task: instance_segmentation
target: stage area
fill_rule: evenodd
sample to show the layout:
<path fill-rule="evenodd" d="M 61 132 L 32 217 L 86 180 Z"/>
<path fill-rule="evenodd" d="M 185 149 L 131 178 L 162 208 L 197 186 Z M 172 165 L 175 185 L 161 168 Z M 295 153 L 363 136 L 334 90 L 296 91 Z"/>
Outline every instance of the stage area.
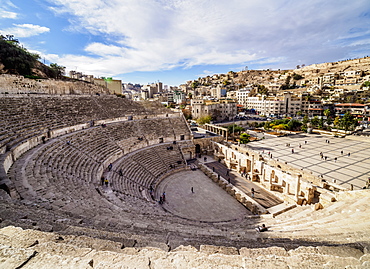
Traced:
<path fill-rule="evenodd" d="M 166 200 L 163 205 L 163 208 L 174 215 L 187 219 L 206 222 L 223 222 L 241 219 L 248 215 L 252 215 L 253 214 L 249 211 L 236 200 L 216 184 L 199 170 L 192 171 L 190 170 L 186 170 L 172 175 L 164 179 L 157 188 L 157 197 L 164 192 L 166 193 Z"/>

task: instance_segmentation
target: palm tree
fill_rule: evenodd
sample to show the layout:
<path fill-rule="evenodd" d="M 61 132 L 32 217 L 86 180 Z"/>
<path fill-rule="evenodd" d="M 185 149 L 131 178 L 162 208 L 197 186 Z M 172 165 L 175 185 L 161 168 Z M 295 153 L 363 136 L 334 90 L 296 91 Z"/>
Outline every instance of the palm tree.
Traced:
<path fill-rule="evenodd" d="M 329 121 L 330 122 L 331 122 L 330 117 L 331 112 L 330 109 L 325 109 L 327 110 L 324 110 L 323 114 L 325 115 L 326 119 L 327 126 L 328 125 L 330 125 Z"/>

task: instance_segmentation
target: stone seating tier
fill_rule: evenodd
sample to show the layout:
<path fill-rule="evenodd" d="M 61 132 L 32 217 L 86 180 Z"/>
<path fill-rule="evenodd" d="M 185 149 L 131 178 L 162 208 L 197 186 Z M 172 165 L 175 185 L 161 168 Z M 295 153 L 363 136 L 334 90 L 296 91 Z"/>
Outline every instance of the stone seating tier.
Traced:
<path fill-rule="evenodd" d="M 37 96 L 9 97 L 0 96 L 0 128 L 4 131 L 0 137 L 0 146 L 1 152 L 5 152 L 5 144 L 8 149 L 14 146 L 18 143 L 34 135 L 40 134 L 50 130 L 89 122 L 93 120 L 95 121 L 143 114 L 145 115 L 153 113 L 153 109 L 149 110 L 139 104 L 123 98 L 119 98 L 112 96 Z M 163 113 L 163 108 L 158 108 L 157 113 Z"/>

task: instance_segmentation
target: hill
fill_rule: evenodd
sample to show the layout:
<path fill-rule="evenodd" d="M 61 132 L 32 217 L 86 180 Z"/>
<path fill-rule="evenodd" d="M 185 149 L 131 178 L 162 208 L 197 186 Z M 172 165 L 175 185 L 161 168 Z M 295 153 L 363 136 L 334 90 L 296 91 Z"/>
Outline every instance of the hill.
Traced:
<path fill-rule="evenodd" d="M 59 66 L 56 64 L 51 64 L 50 67 L 38 61 L 40 58 L 39 54 L 31 53 L 25 48 L 19 44 L 18 40 L 14 39 L 10 36 L 6 37 L 0 35 L 0 74 L 12 74 L 19 75 L 30 78 L 59 78 L 62 73 L 63 73 L 64 67 Z"/>
<path fill-rule="evenodd" d="M 234 91 L 242 88 L 246 88 L 250 90 L 250 96 L 254 96 L 258 93 L 267 94 L 275 94 L 282 90 L 287 90 L 299 93 L 307 91 L 314 94 L 317 89 L 334 88 L 349 90 L 358 90 L 362 88 L 363 83 L 370 80 L 370 57 L 363 57 L 365 58 L 354 59 L 329 63 L 314 64 L 307 66 L 299 66 L 295 69 L 285 70 L 272 70 L 268 69 L 264 70 L 245 70 L 237 72 L 231 71 L 225 74 L 217 74 L 189 81 L 181 87 L 189 91 L 194 90 L 193 96 L 202 95 L 210 95 L 215 91 L 212 89 L 225 89 L 228 91 Z"/>

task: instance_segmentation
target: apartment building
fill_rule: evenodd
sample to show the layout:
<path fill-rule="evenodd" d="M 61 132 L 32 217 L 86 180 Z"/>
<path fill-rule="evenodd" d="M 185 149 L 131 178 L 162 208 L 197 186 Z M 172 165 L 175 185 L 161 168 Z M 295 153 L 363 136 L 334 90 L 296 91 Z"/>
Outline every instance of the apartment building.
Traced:
<path fill-rule="evenodd" d="M 201 99 L 191 99 L 192 114 L 193 118 L 197 118 L 208 115 L 212 116 L 213 120 L 217 121 L 228 120 L 232 120 L 237 112 L 237 103 L 232 100 L 209 101 Z"/>
<path fill-rule="evenodd" d="M 282 95 L 278 96 L 266 96 L 248 97 L 246 107 L 248 109 L 254 109 L 258 113 L 262 115 L 271 116 L 294 116 L 300 111 L 307 114 L 309 107 L 309 101 L 305 100 L 305 98 L 301 96 L 296 96 L 286 92 Z"/>
<path fill-rule="evenodd" d="M 248 96 L 250 92 L 251 89 L 249 88 L 244 88 L 240 89 L 236 92 L 237 96 L 236 95 L 238 103 L 238 104 L 243 105 L 245 106 L 247 103 Z"/>

